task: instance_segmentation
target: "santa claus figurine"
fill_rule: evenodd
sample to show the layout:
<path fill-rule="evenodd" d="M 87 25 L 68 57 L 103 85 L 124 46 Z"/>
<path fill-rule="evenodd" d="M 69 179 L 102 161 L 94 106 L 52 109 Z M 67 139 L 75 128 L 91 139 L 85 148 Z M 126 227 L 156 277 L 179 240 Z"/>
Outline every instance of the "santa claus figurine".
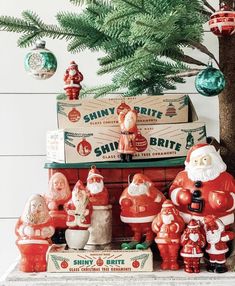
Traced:
<path fill-rule="evenodd" d="M 132 110 L 124 109 L 124 110 L 120 112 L 118 116 L 118 120 L 120 125 L 121 131 L 120 139 L 119 140 L 118 151 L 120 154 L 121 161 L 123 162 L 125 161 L 130 162 L 132 159 L 133 154 L 136 152 L 136 147 L 135 138 L 137 134 L 137 128 L 136 124 L 137 118 L 137 112 L 136 110 Z"/>
<path fill-rule="evenodd" d="M 82 73 L 78 70 L 78 65 L 73 61 L 72 61 L 66 71 L 64 76 L 64 80 L 65 84 L 64 89 L 66 92 L 67 97 L 68 95 L 69 100 L 73 100 L 78 99 L 81 88 L 80 82 L 83 80 L 83 77 Z"/>
<path fill-rule="evenodd" d="M 92 166 L 88 174 L 87 180 L 87 184 L 86 188 L 89 195 L 89 198 L 93 206 L 104 206 L 108 205 L 109 201 L 109 197 L 107 188 L 104 186 L 104 182 L 103 180 L 104 178 L 96 168 L 95 166 Z"/>
<path fill-rule="evenodd" d="M 52 176 L 49 181 L 49 187 L 48 192 L 49 193 L 45 194 L 45 197 L 49 211 L 49 213 L 53 220 L 55 228 L 55 233 L 52 238 L 53 243 L 60 244 L 65 243 L 65 231 L 67 227 L 66 223 L 67 217 L 67 215 L 64 209 L 64 204 L 68 202 L 70 200 L 71 196 L 71 191 L 67 179 L 62 173 L 58 172 L 53 175 Z"/>
<path fill-rule="evenodd" d="M 199 220 L 203 223 L 203 219 L 206 215 L 213 214 L 222 221 L 224 225 L 228 226 L 234 222 L 235 196 L 235 184 L 234 179 L 230 174 L 226 172 L 226 166 L 221 157 L 214 147 L 214 146 L 206 144 L 199 144 L 192 147 L 188 152 L 185 163 L 185 171 L 180 172 L 175 179 L 170 189 L 170 196 L 172 201 L 178 209 L 183 217 L 186 223 L 193 219 Z"/>
<path fill-rule="evenodd" d="M 165 199 L 164 195 L 156 188 L 150 179 L 146 176 L 140 173 L 134 175 L 132 182 L 129 185 L 123 192 L 120 198 L 119 202 L 121 206 L 121 213 L 120 217 L 122 222 L 129 224 L 134 234 L 133 240 L 129 243 L 122 243 L 122 249 L 146 249 L 152 244 L 154 236 L 151 226 L 152 222 L 157 214 L 160 212 L 162 204 Z M 143 236 L 145 236 L 145 241 L 141 244 Z"/>
<path fill-rule="evenodd" d="M 209 215 L 204 217 L 204 227 L 206 235 L 206 239 L 207 243 L 206 251 L 209 255 L 209 262 L 207 266 L 207 271 L 211 272 L 222 273 L 227 272 L 228 270 L 225 264 L 226 260 L 225 254 L 227 253 L 229 249 L 228 248 L 226 243 L 234 238 L 234 233 L 230 231 L 225 231 L 225 227 L 221 220 L 212 215 Z"/>
<path fill-rule="evenodd" d="M 70 201 L 65 205 L 65 209 L 67 213 L 67 220 L 66 225 L 67 223 L 68 228 L 65 232 L 65 236 L 67 244 L 70 248 L 79 249 L 83 249 L 89 238 L 89 233 L 88 229 L 91 224 L 92 206 L 87 193 L 83 184 L 80 179 L 76 184 L 72 192 L 72 197 Z"/>
<path fill-rule="evenodd" d="M 192 219 L 187 226 L 182 236 L 181 237 L 181 244 L 182 248 L 180 252 L 180 254 L 183 258 L 184 262 L 184 270 L 189 273 L 199 273 L 200 271 L 200 258 L 204 256 L 203 248 L 205 247 L 206 241 L 203 229 L 200 224 L 200 222 Z"/>
<path fill-rule="evenodd" d="M 46 259 L 46 254 L 50 243 L 50 239 L 54 232 L 54 227 L 53 222 L 49 215 L 48 209 L 45 201 L 43 197 L 39 195 L 34 195 L 29 198 L 26 204 L 24 211 L 22 215 L 19 219 L 16 225 L 15 231 L 18 238 L 16 243 L 21 253 L 20 270 L 26 272 L 41 272 L 46 271 L 47 266 Z"/>
<path fill-rule="evenodd" d="M 170 200 L 166 200 L 162 205 L 161 211 L 156 217 L 152 223 L 152 229 L 157 235 L 155 239 L 163 261 L 161 265 L 161 269 L 164 270 L 170 269 L 171 270 L 179 270 L 179 265 L 177 261 L 180 244 L 181 233 L 183 232 L 185 224 L 183 219 L 180 215 L 178 211 L 175 207 Z"/>

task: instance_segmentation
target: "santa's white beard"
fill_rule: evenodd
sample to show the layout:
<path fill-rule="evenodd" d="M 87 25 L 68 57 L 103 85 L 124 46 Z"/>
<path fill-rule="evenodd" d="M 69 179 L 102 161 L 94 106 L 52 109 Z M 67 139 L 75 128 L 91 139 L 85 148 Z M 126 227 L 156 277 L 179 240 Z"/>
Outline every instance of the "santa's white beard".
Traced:
<path fill-rule="evenodd" d="M 26 216 L 23 220 L 24 222 L 29 223 L 34 225 L 41 224 L 45 223 L 49 218 L 49 215 L 44 213 L 43 211 L 42 211 L 38 213 L 34 213 L 32 212 L 27 214 Z"/>
<path fill-rule="evenodd" d="M 63 200 L 68 199 L 70 194 L 69 195 L 68 191 L 65 190 L 67 189 L 59 190 L 54 190 L 56 189 L 52 190 L 50 197 L 54 199 L 55 200 Z"/>
<path fill-rule="evenodd" d="M 132 196 L 137 196 L 145 194 L 148 194 L 149 187 L 147 187 L 149 186 L 143 183 L 138 185 L 137 185 L 132 182 L 128 187 L 128 194 Z"/>
<path fill-rule="evenodd" d="M 100 182 L 88 183 L 87 182 L 87 187 L 91 194 L 95 194 L 99 193 L 103 191 L 104 185 L 103 181 Z"/>
<path fill-rule="evenodd" d="M 162 218 L 163 224 L 169 224 L 174 220 L 174 216 L 171 214 L 167 214 L 169 215 L 162 214 Z"/>
<path fill-rule="evenodd" d="M 226 166 L 224 162 L 219 158 L 217 154 L 213 155 L 209 154 L 212 158 L 212 165 L 208 166 L 194 166 L 189 163 L 186 167 L 185 169 L 187 172 L 189 179 L 193 181 L 200 181 L 204 182 L 216 179 L 220 174 L 226 170 Z"/>
<path fill-rule="evenodd" d="M 221 236 L 221 232 L 218 228 L 218 230 L 214 230 L 213 232 L 211 231 L 207 231 L 206 234 L 206 239 L 208 243 L 214 244 L 220 241 Z"/>

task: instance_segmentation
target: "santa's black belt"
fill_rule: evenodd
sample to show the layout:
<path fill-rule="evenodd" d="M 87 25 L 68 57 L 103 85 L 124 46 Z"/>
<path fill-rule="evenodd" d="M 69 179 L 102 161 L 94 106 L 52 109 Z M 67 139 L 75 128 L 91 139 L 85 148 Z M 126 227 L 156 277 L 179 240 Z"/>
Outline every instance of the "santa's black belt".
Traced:
<path fill-rule="evenodd" d="M 121 134 L 126 135 L 131 135 L 135 133 L 133 132 L 129 132 L 125 131 L 127 132 L 122 131 Z"/>

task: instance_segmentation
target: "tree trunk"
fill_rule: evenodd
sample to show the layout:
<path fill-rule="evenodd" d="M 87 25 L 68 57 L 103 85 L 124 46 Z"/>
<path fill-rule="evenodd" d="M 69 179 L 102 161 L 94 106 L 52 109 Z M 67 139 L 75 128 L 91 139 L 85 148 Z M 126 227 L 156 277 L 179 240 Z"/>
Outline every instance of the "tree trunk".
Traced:
<path fill-rule="evenodd" d="M 219 96 L 219 112 L 220 122 L 221 154 L 228 168 L 228 171 L 235 176 L 235 35 L 228 37 L 219 37 L 219 61 L 221 70 L 224 74 L 226 81 L 226 85 L 224 90 Z M 228 1 L 223 1 L 231 7 L 233 7 L 233 0 L 226 0 Z"/>

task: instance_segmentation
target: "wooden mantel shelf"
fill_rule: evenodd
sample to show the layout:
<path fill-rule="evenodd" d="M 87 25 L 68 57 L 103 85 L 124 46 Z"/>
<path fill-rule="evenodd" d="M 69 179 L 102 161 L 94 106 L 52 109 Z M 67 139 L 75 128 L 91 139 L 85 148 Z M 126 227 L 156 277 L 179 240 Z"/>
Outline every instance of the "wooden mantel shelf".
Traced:
<path fill-rule="evenodd" d="M 0 283 L 1 286 L 41 286 L 45 285 L 50 286 L 75 286 L 73 285 L 84 286 L 88 285 L 97 286 L 101 285 L 104 286 L 116 285 L 121 286 L 147 286 L 151 285 L 156 286 L 158 285 L 163 286 L 184 286 L 188 285 L 192 286 L 195 285 L 199 286 L 203 285 L 212 286 L 235 286 L 235 272 L 229 272 L 222 274 L 209 273 L 202 269 L 200 274 L 190 274 L 186 273 L 182 270 L 176 271 L 163 271 L 157 270 L 153 272 L 107 273 L 29 273 L 23 273 L 18 270 L 17 263 L 11 267 L 13 268 L 5 275 L 4 281 Z"/>

